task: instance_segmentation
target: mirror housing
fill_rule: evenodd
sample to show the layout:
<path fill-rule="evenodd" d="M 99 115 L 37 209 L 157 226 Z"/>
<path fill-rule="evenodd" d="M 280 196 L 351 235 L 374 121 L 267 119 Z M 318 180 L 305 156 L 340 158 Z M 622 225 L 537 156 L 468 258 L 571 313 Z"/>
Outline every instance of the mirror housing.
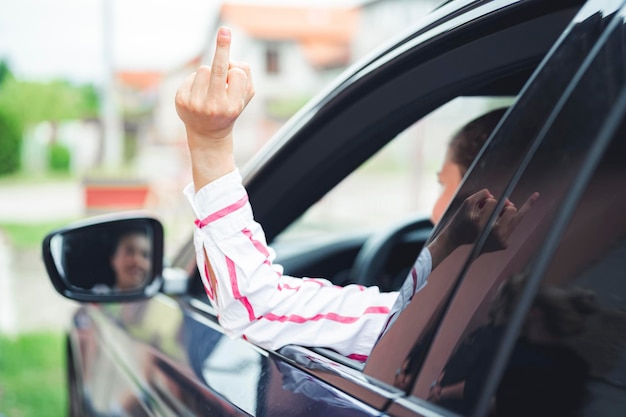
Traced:
<path fill-rule="evenodd" d="M 163 227 L 159 221 L 149 216 L 132 216 L 124 217 L 119 215 L 113 218 L 96 218 L 85 220 L 51 232 L 44 238 L 42 249 L 44 263 L 51 282 L 58 293 L 69 299 L 84 302 L 113 302 L 134 301 L 150 298 L 160 291 L 163 284 L 162 272 L 163 266 Z"/>

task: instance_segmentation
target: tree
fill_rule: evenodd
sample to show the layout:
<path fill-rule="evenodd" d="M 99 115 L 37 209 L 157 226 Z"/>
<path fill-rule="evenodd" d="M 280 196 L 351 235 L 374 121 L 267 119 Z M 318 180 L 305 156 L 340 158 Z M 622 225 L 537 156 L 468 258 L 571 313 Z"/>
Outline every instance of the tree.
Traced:
<path fill-rule="evenodd" d="M 27 126 L 45 121 L 49 121 L 55 124 L 64 120 L 71 120 L 97 117 L 99 104 L 96 89 L 90 85 L 74 85 L 66 81 L 58 80 L 46 82 L 21 81 L 14 78 L 5 62 L 0 62 L 0 166 L 0 175 L 14 172 L 19 169 L 19 165 L 22 133 Z M 53 142 L 57 138 L 53 136 Z"/>

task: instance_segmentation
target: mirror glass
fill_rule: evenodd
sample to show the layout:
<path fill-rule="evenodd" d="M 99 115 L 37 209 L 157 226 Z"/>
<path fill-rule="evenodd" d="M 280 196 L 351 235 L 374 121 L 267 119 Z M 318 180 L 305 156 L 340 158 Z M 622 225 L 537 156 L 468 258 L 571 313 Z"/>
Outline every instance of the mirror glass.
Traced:
<path fill-rule="evenodd" d="M 50 253 L 59 277 L 72 291 L 83 291 L 95 294 L 130 293 L 144 290 L 154 279 L 157 273 L 156 269 L 155 236 L 155 223 L 145 219 L 128 219 L 74 228 L 56 233 L 50 239 Z"/>

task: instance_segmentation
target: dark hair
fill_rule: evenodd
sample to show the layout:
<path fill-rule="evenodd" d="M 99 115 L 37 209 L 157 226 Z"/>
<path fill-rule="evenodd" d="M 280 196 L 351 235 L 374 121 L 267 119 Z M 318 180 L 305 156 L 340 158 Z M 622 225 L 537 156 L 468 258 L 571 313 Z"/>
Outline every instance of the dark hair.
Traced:
<path fill-rule="evenodd" d="M 471 121 L 462 127 L 452 138 L 449 144 L 450 154 L 451 161 L 459 166 L 461 172 L 461 176 L 464 176 L 475 158 L 508 108 L 504 107 L 493 110 Z"/>
<path fill-rule="evenodd" d="M 121 241 L 126 237 L 131 236 L 138 235 L 144 237 L 149 238 L 148 232 L 145 227 L 139 226 L 133 226 L 131 227 L 125 226 L 121 227 L 113 233 L 113 238 L 110 242 L 109 249 L 109 257 L 112 257 L 115 253 Z"/>

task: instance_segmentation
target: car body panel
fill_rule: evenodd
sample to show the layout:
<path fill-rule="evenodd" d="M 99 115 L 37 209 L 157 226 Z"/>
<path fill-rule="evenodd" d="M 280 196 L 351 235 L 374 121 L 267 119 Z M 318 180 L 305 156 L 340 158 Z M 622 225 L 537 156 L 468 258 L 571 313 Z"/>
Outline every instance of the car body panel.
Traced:
<path fill-rule="evenodd" d="M 379 415 L 374 408 L 327 384 L 318 384 L 307 372 L 277 356 L 257 348 L 242 340 L 234 340 L 224 335 L 217 324 L 188 306 L 182 308 L 164 296 L 158 296 L 150 300 L 130 303 L 83 307 L 77 314 L 81 321 L 82 340 L 77 340 L 78 352 L 85 362 L 82 368 L 83 389 L 94 394 L 84 396 L 89 399 L 86 408 L 96 415 L 113 415 L 120 410 L 132 416 L 153 415 L 175 416 L 188 415 L 265 415 L 270 416 L 293 415 Z"/>

